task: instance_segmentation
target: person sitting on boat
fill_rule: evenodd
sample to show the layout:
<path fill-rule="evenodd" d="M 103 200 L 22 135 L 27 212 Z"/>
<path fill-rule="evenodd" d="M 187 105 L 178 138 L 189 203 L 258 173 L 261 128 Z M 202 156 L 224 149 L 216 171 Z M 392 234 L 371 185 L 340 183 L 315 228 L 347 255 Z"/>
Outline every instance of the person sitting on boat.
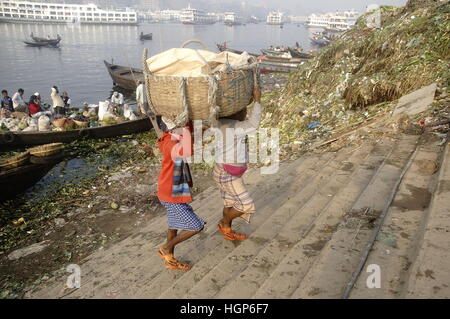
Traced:
<path fill-rule="evenodd" d="M 13 95 L 12 99 L 14 111 L 19 112 L 27 112 L 27 105 L 23 99 L 24 90 L 21 88 L 19 88 L 17 92 Z"/>
<path fill-rule="evenodd" d="M 2 110 L 4 109 L 9 111 L 12 112 L 14 111 L 13 104 L 11 97 L 8 96 L 8 94 L 7 90 L 2 90 L 1 108 Z"/>
<path fill-rule="evenodd" d="M 41 103 L 40 94 L 37 92 L 31 96 L 29 102 L 29 115 L 33 118 L 38 118 L 42 115 L 49 115 L 53 114 L 49 111 L 44 110 L 41 105 Z"/>
<path fill-rule="evenodd" d="M 65 112 L 64 103 L 62 99 L 59 95 L 59 92 L 57 86 L 53 86 L 51 89 L 51 92 L 52 106 L 54 114 L 63 115 L 65 115 Z"/>
<path fill-rule="evenodd" d="M 70 108 L 71 100 L 67 92 L 65 91 L 64 91 L 61 96 L 62 99 L 64 103 L 64 105 L 66 108 Z"/>
<path fill-rule="evenodd" d="M 123 94 L 120 93 L 115 91 L 111 97 L 111 101 L 112 105 L 115 115 L 122 115 L 123 113 L 123 109 L 124 99 Z"/>
<path fill-rule="evenodd" d="M 29 115 L 31 116 L 43 111 L 43 110 L 40 105 L 40 101 L 38 96 L 35 94 L 34 94 L 30 97 L 29 104 Z"/>

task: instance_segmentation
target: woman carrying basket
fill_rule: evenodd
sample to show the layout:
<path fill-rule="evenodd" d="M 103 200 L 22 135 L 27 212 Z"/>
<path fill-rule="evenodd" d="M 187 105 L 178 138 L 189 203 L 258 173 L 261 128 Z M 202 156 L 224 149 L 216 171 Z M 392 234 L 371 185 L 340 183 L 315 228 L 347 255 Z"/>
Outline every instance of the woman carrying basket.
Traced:
<path fill-rule="evenodd" d="M 174 258 L 174 250 L 175 246 L 184 241 L 199 233 L 204 227 L 205 222 L 195 214 L 192 208 L 189 204 L 192 200 L 192 196 L 190 190 L 192 186 L 192 180 L 188 165 L 184 160 L 192 155 L 192 146 L 191 131 L 191 127 L 177 128 L 175 124 L 168 119 L 162 119 L 166 127 L 165 131 L 158 141 L 158 145 L 162 155 L 162 165 L 160 174 L 158 178 L 158 190 L 157 195 L 162 205 L 166 208 L 168 221 L 167 242 L 158 250 L 158 254 L 164 261 L 167 269 L 188 271 L 192 268 L 188 265 L 179 261 Z M 189 147 L 182 147 L 186 145 Z"/>
<path fill-rule="evenodd" d="M 216 163 L 213 173 L 213 177 L 220 190 L 224 204 L 223 213 L 223 217 L 218 226 L 219 231 L 223 234 L 224 238 L 230 240 L 243 240 L 249 237 L 244 234 L 234 232 L 231 227 L 233 220 L 239 217 L 249 224 L 251 215 L 255 212 L 255 206 L 253 201 L 245 186 L 242 176 L 247 169 L 248 156 L 247 139 L 247 134 L 256 130 L 259 126 L 261 118 L 261 107 L 260 103 L 261 95 L 260 88 L 256 85 L 253 92 L 254 108 L 246 121 L 246 108 L 240 112 L 231 116 L 219 119 L 219 128 L 225 138 L 227 129 L 234 129 L 234 141 L 229 141 L 225 140 L 222 148 L 218 150 L 217 158 L 220 159 Z M 234 160 L 229 161 L 230 157 Z"/>

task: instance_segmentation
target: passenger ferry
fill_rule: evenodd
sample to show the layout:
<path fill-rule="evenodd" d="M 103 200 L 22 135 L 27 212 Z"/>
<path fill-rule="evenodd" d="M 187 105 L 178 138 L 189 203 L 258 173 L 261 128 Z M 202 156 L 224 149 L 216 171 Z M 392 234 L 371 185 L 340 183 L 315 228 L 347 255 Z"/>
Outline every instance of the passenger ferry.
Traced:
<path fill-rule="evenodd" d="M 282 25 L 285 23 L 285 19 L 284 14 L 278 11 L 279 12 L 270 12 L 268 16 L 267 17 L 267 21 L 266 19 L 267 24 L 272 25 Z"/>
<path fill-rule="evenodd" d="M 190 7 L 190 5 L 189 4 L 188 8 L 184 9 L 181 14 L 181 22 L 184 24 L 197 25 L 214 24 L 216 21 L 217 17 L 213 14 L 209 14 L 202 10 L 195 9 Z"/>
<path fill-rule="evenodd" d="M 242 25 L 244 20 L 242 20 L 244 19 L 236 14 L 237 13 L 231 12 L 226 12 L 224 21 L 226 25 L 230 26 L 237 25 Z"/>
<path fill-rule="evenodd" d="M 93 24 L 113 24 L 134 25 L 138 23 L 136 12 L 126 10 L 122 11 L 116 10 L 103 10 L 92 4 L 75 4 L 40 2 L 5 0 L 0 0 L 0 22 L 35 23 L 70 23 Z"/>
<path fill-rule="evenodd" d="M 323 14 L 319 15 L 313 14 L 308 17 L 308 21 L 307 26 L 312 27 L 319 27 L 331 30 L 342 31 L 346 31 L 350 29 L 355 25 L 357 20 L 359 16 L 359 13 L 353 10 L 349 11 Z"/>

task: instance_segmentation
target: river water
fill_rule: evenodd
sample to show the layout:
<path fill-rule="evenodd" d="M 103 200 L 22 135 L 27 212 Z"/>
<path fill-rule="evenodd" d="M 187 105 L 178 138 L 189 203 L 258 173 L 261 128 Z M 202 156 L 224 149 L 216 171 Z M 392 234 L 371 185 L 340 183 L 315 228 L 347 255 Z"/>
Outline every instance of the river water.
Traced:
<path fill-rule="evenodd" d="M 10 96 L 20 87 L 25 90 L 24 96 L 26 100 L 35 92 L 39 92 L 44 102 L 50 103 L 50 88 L 54 85 L 58 86 L 60 92 L 67 91 L 72 99 L 72 106 L 79 106 L 84 102 L 97 104 L 101 100 L 109 98 L 113 89 L 111 80 L 102 60 L 112 61 L 118 64 L 141 68 L 143 48 L 148 48 L 150 56 L 175 47 L 180 47 L 186 40 L 195 39 L 203 41 L 210 50 L 217 51 L 215 43 L 229 42 L 229 47 L 250 52 L 259 53 L 262 48 L 281 45 L 294 46 L 296 41 L 306 50 L 311 49 L 308 37 L 310 32 L 318 31 L 295 24 L 287 24 L 283 28 L 261 24 L 229 27 L 222 24 L 203 26 L 191 26 L 179 24 L 141 24 L 137 26 L 93 25 L 49 25 L 0 23 L 0 88 L 9 90 Z M 31 31 L 35 36 L 44 37 L 49 35 L 53 38 L 59 33 L 63 39 L 59 48 L 48 48 L 28 47 L 21 41 L 29 39 Z M 153 40 L 142 42 L 137 38 L 142 30 L 145 33 L 153 32 Z M 128 102 L 134 103 L 132 94 L 127 94 Z"/>

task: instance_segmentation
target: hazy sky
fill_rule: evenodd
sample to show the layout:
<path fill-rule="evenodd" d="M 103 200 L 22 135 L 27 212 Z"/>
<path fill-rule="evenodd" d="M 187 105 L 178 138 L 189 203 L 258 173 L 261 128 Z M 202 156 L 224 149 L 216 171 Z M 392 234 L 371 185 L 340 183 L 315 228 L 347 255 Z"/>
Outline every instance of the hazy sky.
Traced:
<path fill-rule="evenodd" d="M 372 4 L 386 5 L 403 6 L 406 4 L 407 0 L 246 0 L 250 3 L 264 4 L 269 7 L 278 7 L 282 10 L 288 10 L 293 13 L 304 14 L 327 12 L 339 10 L 345 10 L 354 8 L 356 10 L 360 12 L 365 11 L 366 6 Z"/>

